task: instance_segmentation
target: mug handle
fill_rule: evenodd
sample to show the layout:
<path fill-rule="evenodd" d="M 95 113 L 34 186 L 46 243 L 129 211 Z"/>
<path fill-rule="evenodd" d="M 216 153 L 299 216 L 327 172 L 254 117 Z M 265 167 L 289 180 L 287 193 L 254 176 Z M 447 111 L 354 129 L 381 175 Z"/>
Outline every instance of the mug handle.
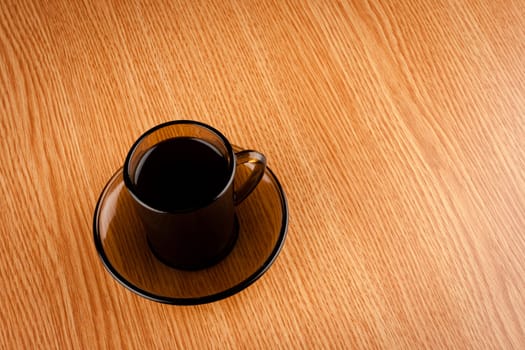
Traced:
<path fill-rule="evenodd" d="M 251 173 L 247 180 L 241 185 L 239 189 L 235 190 L 234 195 L 234 204 L 237 205 L 241 203 L 255 188 L 262 178 L 264 174 L 266 166 L 266 157 L 262 154 L 256 151 L 252 150 L 243 150 L 235 153 L 237 161 L 237 166 L 247 163 L 255 164 L 253 169 Z"/>

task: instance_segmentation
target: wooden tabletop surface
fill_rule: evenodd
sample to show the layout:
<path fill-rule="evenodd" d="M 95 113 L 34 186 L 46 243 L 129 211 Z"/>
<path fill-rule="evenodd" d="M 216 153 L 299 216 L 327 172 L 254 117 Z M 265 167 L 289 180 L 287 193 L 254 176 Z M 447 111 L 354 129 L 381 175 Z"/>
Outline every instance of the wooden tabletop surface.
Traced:
<path fill-rule="evenodd" d="M 81 349 L 326 348 L 452 348 L 525 348 L 525 8 L 522 1 L 233 1 L 6 1 L 0 7 L 0 349 Z M 290 213 L 287 241 L 273 266 L 256 283 L 228 299 L 197 306 L 171 306 L 147 300 L 122 287 L 106 271 L 96 252 L 91 224 L 97 199 L 108 179 L 121 166 L 132 143 L 146 130 L 164 121 L 192 118 L 215 126 L 235 144 L 263 151 L 286 192 Z"/>

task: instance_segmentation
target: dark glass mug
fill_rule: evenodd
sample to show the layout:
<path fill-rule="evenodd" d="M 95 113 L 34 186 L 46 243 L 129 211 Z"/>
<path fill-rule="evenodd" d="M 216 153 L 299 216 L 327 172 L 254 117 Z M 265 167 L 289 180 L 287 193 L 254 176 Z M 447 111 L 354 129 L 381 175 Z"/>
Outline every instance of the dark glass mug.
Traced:
<path fill-rule="evenodd" d="M 235 243 L 238 233 L 238 224 L 235 214 L 235 207 L 247 197 L 257 185 L 264 174 L 266 163 L 265 156 L 256 151 L 246 150 L 235 153 L 230 143 L 222 133 L 210 126 L 200 122 L 184 120 L 177 120 L 158 125 L 143 134 L 132 146 L 125 160 L 123 175 L 125 184 L 133 199 L 136 210 L 145 228 L 149 245 L 155 256 L 169 266 L 180 269 L 193 270 L 204 268 L 215 264 L 228 254 Z M 237 164 L 253 163 L 252 172 L 239 188 L 234 188 L 234 180 Z"/>

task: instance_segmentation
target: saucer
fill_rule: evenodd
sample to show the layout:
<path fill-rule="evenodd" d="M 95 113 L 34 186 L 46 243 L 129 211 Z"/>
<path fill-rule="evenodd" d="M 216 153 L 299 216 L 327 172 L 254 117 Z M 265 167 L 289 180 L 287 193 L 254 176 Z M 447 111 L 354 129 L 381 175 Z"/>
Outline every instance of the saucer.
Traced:
<path fill-rule="evenodd" d="M 267 166 L 262 179 L 255 189 L 236 209 L 239 228 L 237 241 L 229 254 L 215 265 L 196 271 L 181 270 L 169 267 L 156 258 L 149 248 L 145 231 L 135 212 L 131 197 L 123 181 L 123 168 L 119 169 L 111 178 L 100 195 L 94 214 L 94 238 L 96 248 L 105 267 L 116 280 L 133 292 L 151 300 L 168 304 L 185 305 L 196 305 L 215 301 L 228 297 L 241 291 L 253 283 L 265 273 L 275 260 L 284 243 L 288 224 L 288 211 L 285 195 L 277 178 Z M 237 167 L 235 181 L 240 182 L 247 178 L 252 164 L 246 163 Z M 235 146 L 235 151 L 241 150 Z"/>

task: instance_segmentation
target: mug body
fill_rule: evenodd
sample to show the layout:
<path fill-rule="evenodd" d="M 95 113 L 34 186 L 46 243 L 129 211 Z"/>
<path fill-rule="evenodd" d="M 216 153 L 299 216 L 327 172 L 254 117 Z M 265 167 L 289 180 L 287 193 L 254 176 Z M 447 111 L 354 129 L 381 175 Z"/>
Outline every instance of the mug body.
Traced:
<path fill-rule="evenodd" d="M 235 215 L 233 179 L 235 175 L 236 157 L 228 140 L 216 129 L 200 122 L 179 120 L 162 124 L 146 132 L 134 144 L 127 155 L 124 167 L 124 182 L 133 199 L 136 210 L 144 226 L 150 248 L 159 260 L 172 267 L 191 270 L 203 268 L 214 264 L 227 255 L 235 243 L 238 229 Z"/>

